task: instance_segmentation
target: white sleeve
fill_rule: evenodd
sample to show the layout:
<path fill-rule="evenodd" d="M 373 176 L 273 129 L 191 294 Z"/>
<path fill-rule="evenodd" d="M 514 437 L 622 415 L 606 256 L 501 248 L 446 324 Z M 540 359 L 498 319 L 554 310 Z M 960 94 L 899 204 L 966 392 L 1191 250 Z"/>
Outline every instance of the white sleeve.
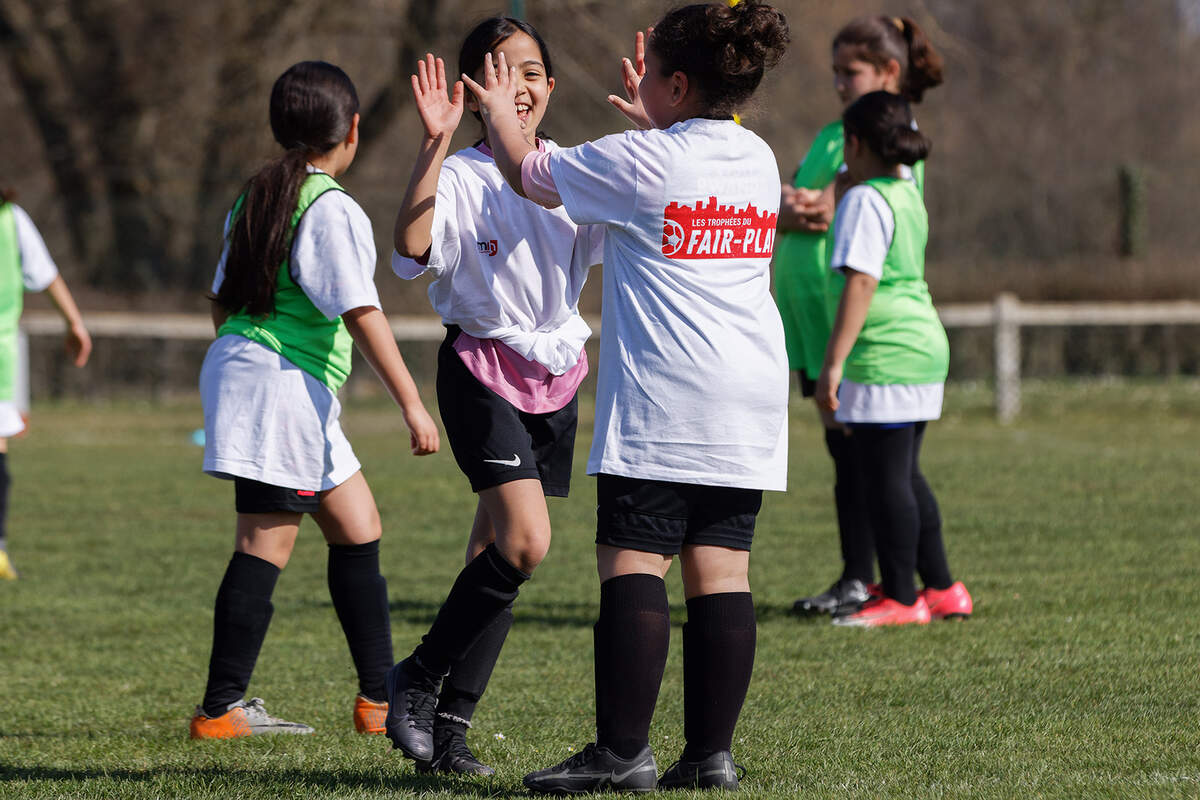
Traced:
<path fill-rule="evenodd" d="M 834 219 L 834 240 L 830 268 L 837 269 L 848 268 L 870 275 L 877 280 L 881 279 L 883 266 L 894 235 L 895 219 L 891 208 L 880 193 L 870 186 L 860 185 L 851 188 L 845 195 L 837 208 Z"/>
<path fill-rule="evenodd" d="M 589 225 L 578 228 L 576 248 L 582 248 L 585 255 L 584 263 L 588 266 L 601 264 L 603 260 L 606 227 L 601 225 Z"/>
<path fill-rule="evenodd" d="M 37 292 L 45 290 L 57 278 L 59 273 L 42 237 L 28 214 L 19 206 L 12 204 L 12 209 L 15 226 L 24 286 L 28 291 Z"/>
<path fill-rule="evenodd" d="M 424 264 L 393 251 L 391 266 L 394 273 L 402 279 L 411 280 L 428 271 L 438 277 L 448 269 L 452 269 L 460 262 L 461 250 L 457 221 L 459 193 L 454 173 L 443 165 L 439 176 L 435 199 L 433 219 L 431 223 L 431 245 L 428 261 Z"/>
<path fill-rule="evenodd" d="M 556 189 L 570 218 L 579 225 L 598 223 L 619 226 L 627 224 L 635 213 L 638 184 L 637 137 L 642 131 L 631 131 L 604 137 L 599 140 L 574 147 L 558 149 L 551 153 L 550 167 Z"/>
<path fill-rule="evenodd" d="M 331 190 L 321 195 L 308 207 L 297 226 L 290 256 L 290 275 L 318 310 L 331 320 L 352 309 L 365 306 L 380 307 L 374 276 L 376 254 L 370 221 L 357 203 L 345 191 Z"/>
<path fill-rule="evenodd" d="M 229 231 L 232 218 L 232 212 L 228 212 L 226 216 L 223 228 L 223 241 L 222 248 L 211 288 L 211 294 L 215 296 L 219 291 L 220 287 L 223 282 L 226 263 L 228 257 L 229 247 Z"/>

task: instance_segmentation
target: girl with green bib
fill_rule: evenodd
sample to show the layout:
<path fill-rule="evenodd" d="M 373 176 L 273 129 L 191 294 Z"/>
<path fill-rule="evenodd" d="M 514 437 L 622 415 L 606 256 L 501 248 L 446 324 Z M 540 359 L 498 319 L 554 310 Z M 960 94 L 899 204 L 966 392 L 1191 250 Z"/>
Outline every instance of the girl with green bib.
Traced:
<path fill-rule="evenodd" d="M 849 177 L 855 183 L 838 202 L 830 262 L 845 281 L 815 393 L 816 403 L 850 429 L 851 462 L 875 536 L 882 582 L 881 590 L 857 611 L 833 618 L 836 625 L 868 627 L 929 622 L 931 618 L 966 617 L 972 612 L 971 598 L 962 583 L 953 581 L 944 553 L 938 504 L 919 468 L 919 455 L 927 422 L 940 417 L 949 356 L 947 339 L 924 280 L 924 256 L 928 233 L 928 219 L 918 185 L 901 170 L 926 158 L 932 144 L 913 127 L 910 107 L 904 98 L 887 92 L 873 92 L 862 96 L 844 111 L 844 157 Z M 919 571 L 926 588 L 917 593 L 913 570 Z"/>
<path fill-rule="evenodd" d="M 312 515 L 329 545 L 327 584 L 359 678 L 352 719 L 359 733 L 382 733 L 387 709 L 384 679 L 393 662 L 386 582 L 379 571 L 380 518 L 373 497 L 340 425 L 337 392 L 347 379 L 355 344 L 401 408 L 415 456 L 438 451 L 438 429 L 423 406 L 383 314 L 373 280 L 376 257 L 370 221 L 335 179 L 354 161 L 359 136 L 358 96 L 343 70 L 323 62 L 301 62 L 277 79 L 270 97 L 271 130 L 286 152 L 262 168 L 246 185 L 226 221 L 226 241 L 210 296 L 217 337 L 206 356 L 199 379 L 205 414 L 205 473 L 234 481 L 237 518 L 235 550 L 216 596 L 212 650 L 204 699 L 190 722 L 191 738 L 224 738 L 273 733 L 312 733 L 311 727 L 270 716 L 259 698 L 245 699 L 246 690 L 273 612 L 270 595 L 291 554 L 303 513 Z"/>
<path fill-rule="evenodd" d="M 794 175 L 793 186 L 784 185 L 778 227 L 780 232 L 774 259 L 775 295 L 784 323 L 790 368 L 798 373 L 802 396 L 811 397 L 823 361 L 833 315 L 841 288 L 841 277 L 828 271 L 829 227 L 833 217 L 835 185 L 844 174 L 841 119 L 822 128 Z M 834 88 L 844 108 L 869 91 L 886 91 L 919 103 L 925 90 L 942 83 L 942 61 L 919 26 L 912 19 L 886 16 L 866 16 L 851 21 L 834 37 L 832 49 Z M 840 614 L 856 610 L 868 597 L 868 587 L 874 579 L 873 536 L 850 465 L 850 444 L 846 429 L 822 410 L 826 445 L 835 465 L 835 495 L 843 568 L 841 575 L 825 592 L 797 600 L 794 607 L 797 614 Z M 918 188 L 923 187 L 924 166 L 919 162 L 910 170 Z"/>
<path fill-rule="evenodd" d="M 0 195 L 0 580 L 15 580 L 18 576 L 7 552 L 6 539 L 7 503 L 10 481 L 7 465 L 8 438 L 25 431 L 25 421 L 17 404 L 17 362 L 18 330 L 25 291 L 46 291 L 67 325 L 66 349 L 75 367 L 86 365 L 91 349 L 91 340 L 67 285 L 59 273 L 39 232 L 26 212 L 12 201 L 12 193 L 4 190 Z"/>

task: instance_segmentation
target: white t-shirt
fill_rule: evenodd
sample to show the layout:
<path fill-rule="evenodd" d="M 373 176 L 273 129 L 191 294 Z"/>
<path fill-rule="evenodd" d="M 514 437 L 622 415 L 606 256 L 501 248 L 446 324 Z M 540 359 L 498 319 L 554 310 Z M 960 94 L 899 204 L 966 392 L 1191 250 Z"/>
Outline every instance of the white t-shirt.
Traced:
<path fill-rule="evenodd" d="M 850 268 L 879 280 L 882 276 L 884 263 L 895 232 L 895 215 L 883 196 L 870 185 L 857 185 L 847 191 L 836 210 L 831 265 L 834 270 Z M 834 418 L 843 423 L 897 423 L 939 419 L 941 413 L 944 391 L 944 383 L 911 385 L 905 384 L 862 384 L 843 379 L 838 392 L 839 406 Z"/>
<path fill-rule="evenodd" d="M 665 130 L 629 131 L 551 154 L 550 169 L 567 213 L 579 224 L 601 223 L 607 226 L 604 255 L 603 318 L 594 439 L 587 472 L 694 484 L 780 490 L 786 489 L 786 426 L 788 371 L 781 319 L 770 292 L 769 268 L 780 196 L 779 170 L 771 150 L 759 137 L 731 121 L 690 119 Z"/>
<path fill-rule="evenodd" d="M 57 268 L 42 237 L 28 214 L 19 206 L 14 203 L 10 205 L 13 213 L 24 286 L 26 290 L 33 292 L 43 292 L 59 275 Z"/>
<path fill-rule="evenodd" d="M 211 344 L 201 371 L 200 386 L 204 409 L 206 438 L 203 471 L 222 478 L 241 477 L 287 488 L 320 491 L 338 486 L 361 468 L 339 424 L 340 406 L 334 393 L 321 381 L 265 346 L 236 335 L 224 335 Z M 290 257 L 290 274 L 312 302 L 329 320 L 360 306 L 381 307 L 373 279 L 376 255 L 370 222 L 360 206 L 344 191 L 327 191 L 309 206 L 297 227 Z M 227 246 L 222 253 L 213 285 L 214 294 L 223 280 Z"/>
<path fill-rule="evenodd" d="M 411 279 L 429 270 L 435 277 L 429 288 L 430 301 L 445 323 L 457 325 L 467 333 L 481 339 L 498 339 L 527 359 L 538 363 L 557 376 L 574 366 L 591 331 L 577 311 L 578 298 L 591 266 L 602 260 L 604 228 L 576 225 L 563 209 L 548 210 L 516 194 L 504 179 L 490 155 L 469 147 L 446 158 L 440 171 L 431 232 L 432 246 L 426 266 L 393 252 L 392 269 L 400 278 Z M 545 142 L 547 150 L 558 149 L 552 142 Z"/>

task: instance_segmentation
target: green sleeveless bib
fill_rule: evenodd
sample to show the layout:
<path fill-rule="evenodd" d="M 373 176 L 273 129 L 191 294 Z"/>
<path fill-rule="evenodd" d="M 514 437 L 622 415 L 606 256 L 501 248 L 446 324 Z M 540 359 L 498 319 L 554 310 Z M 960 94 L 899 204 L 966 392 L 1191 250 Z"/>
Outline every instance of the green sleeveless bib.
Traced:
<path fill-rule="evenodd" d="M 335 392 L 347 381 L 351 366 L 353 340 L 341 317 L 329 321 L 313 304 L 291 277 L 289 260 L 285 259 L 278 269 L 274 313 L 262 318 L 253 318 L 243 310 L 230 316 L 218 331 L 218 335 L 236 334 L 259 343 L 272 350 L 315 377 Z M 328 191 L 345 191 L 332 177 L 323 173 L 309 174 L 301 189 L 298 204 L 291 221 L 293 236 L 302 216 L 317 198 Z M 240 214 L 243 198 L 239 198 L 232 212 L 234 220 Z"/>
<path fill-rule="evenodd" d="M 911 181 L 895 178 L 875 178 L 864 183 L 880 193 L 893 212 L 896 225 L 892 241 L 883 265 L 882 276 L 870 305 L 864 326 L 845 364 L 844 377 L 860 384 L 930 384 L 944 381 L 948 371 L 949 352 L 946 334 L 935 310 L 924 276 L 924 257 L 928 234 L 928 219 L 919 188 Z"/>
<path fill-rule="evenodd" d="M 24 286 L 14 214 L 10 203 L 0 203 L 0 402 L 10 402 L 14 400 L 17 359 L 17 337 L 19 321 L 23 307 Z"/>

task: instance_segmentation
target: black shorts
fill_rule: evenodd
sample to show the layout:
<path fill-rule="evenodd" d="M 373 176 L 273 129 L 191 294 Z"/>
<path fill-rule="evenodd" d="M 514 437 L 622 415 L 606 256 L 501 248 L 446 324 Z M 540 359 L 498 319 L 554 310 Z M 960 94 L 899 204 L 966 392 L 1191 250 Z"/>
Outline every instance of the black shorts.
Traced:
<path fill-rule="evenodd" d="M 235 476 L 234 480 L 235 494 L 235 508 L 238 513 L 263 513 L 286 512 L 314 513 L 319 509 L 321 492 L 286 488 Z"/>
<path fill-rule="evenodd" d="M 802 397 L 809 398 L 815 396 L 816 380 L 808 376 L 807 372 L 803 369 L 797 370 L 799 382 L 799 386 Z"/>
<path fill-rule="evenodd" d="M 749 551 L 762 498 L 762 490 L 677 483 L 599 474 L 597 478 L 597 544 L 666 555 L 679 554 L 683 545 L 709 545 Z"/>
<path fill-rule="evenodd" d="M 577 397 L 559 410 L 543 414 L 534 414 L 521 411 L 480 382 L 467 368 L 452 345 L 462 331 L 456 326 L 448 326 L 448 333 L 438 352 L 437 393 L 439 409 L 455 459 L 476 493 L 516 479 L 540 479 L 545 496 L 565 497 L 569 493 L 577 420 Z"/>

